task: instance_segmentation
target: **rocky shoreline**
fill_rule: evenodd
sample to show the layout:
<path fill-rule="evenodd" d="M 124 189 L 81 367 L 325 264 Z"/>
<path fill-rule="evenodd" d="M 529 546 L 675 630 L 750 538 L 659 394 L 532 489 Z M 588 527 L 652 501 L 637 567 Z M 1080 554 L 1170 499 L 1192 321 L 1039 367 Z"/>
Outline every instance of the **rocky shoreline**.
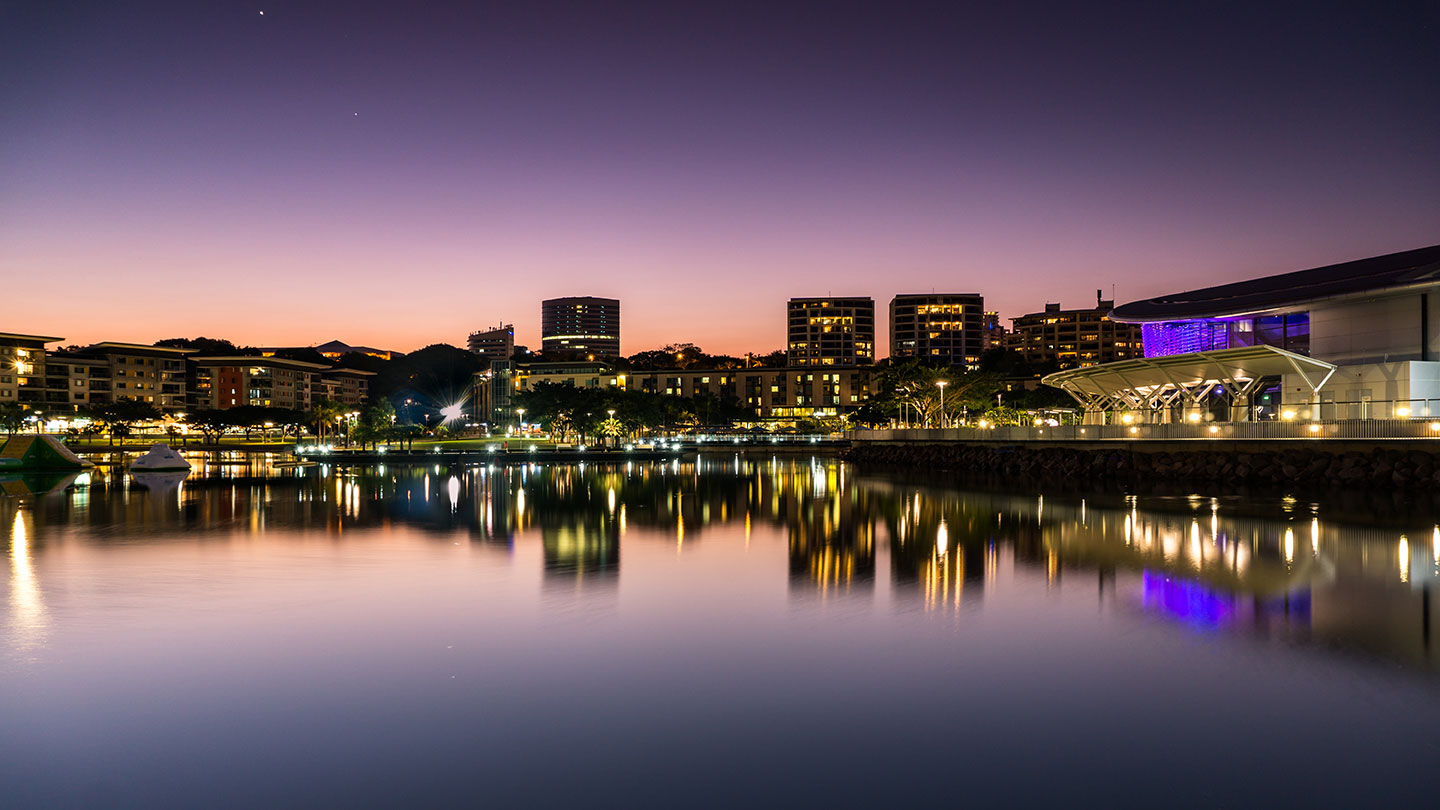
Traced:
<path fill-rule="evenodd" d="M 1440 486 L 1440 455 L 1417 449 L 1379 447 L 1369 451 L 1328 452 L 1316 449 L 1279 447 L 1272 452 L 1245 452 L 1210 450 L 1150 452 L 1117 448 L 1083 449 L 951 444 L 890 444 L 868 443 L 854 445 L 841 456 L 847 461 L 1016 479 L 1063 481 L 1150 482 L 1197 482 L 1267 486 L 1341 487 L 1419 490 Z"/>

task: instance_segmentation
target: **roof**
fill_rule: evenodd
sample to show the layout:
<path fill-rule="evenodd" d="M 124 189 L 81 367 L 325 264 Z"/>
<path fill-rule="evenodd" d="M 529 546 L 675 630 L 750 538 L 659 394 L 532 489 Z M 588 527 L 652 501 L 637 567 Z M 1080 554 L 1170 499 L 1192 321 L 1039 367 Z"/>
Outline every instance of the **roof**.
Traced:
<path fill-rule="evenodd" d="M 327 368 L 325 372 L 328 375 L 343 375 L 366 376 L 376 376 L 376 372 L 365 370 L 345 368 Z"/>
<path fill-rule="evenodd" d="M 117 353 L 134 352 L 150 352 L 164 354 L 174 354 L 185 355 L 192 354 L 198 350 L 186 348 L 163 347 L 151 345 L 107 341 L 98 343 L 85 347 L 81 351 L 90 352 L 113 352 Z"/>
<path fill-rule="evenodd" d="M 1124 304 L 1111 312 L 1111 320 L 1135 323 L 1255 315 L 1290 310 L 1305 304 L 1323 300 L 1398 291 L 1412 287 L 1440 284 L 1440 245 L 1163 296 Z"/>
<path fill-rule="evenodd" d="M 64 339 L 60 337 L 55 337 L 25 334 L 0 332 L 0 339 L 16 339 L 38 341 L 45 343 L 56 342 Z"/>
<path fill-rule="evenodd" d="M 1110 396 L 1120 391 L 1144 391 L 1167 387 L 1187 387 L 1215 383 L 1241 383 L 1269 376 L 1295 373 L 1301 375 L 1312 390 L 1319 390 L 1336 369 L 1335 365 L 1271 346 L 1253 346 L 1215 351 L 1126 360 L 1056 372 L 1042 378 L 1043 383 L 1077 395 Z"/>
<path fill-rule="evenodd" d="M 360 346 L 352 346 L 336 339 L 310 348 L 322 353 L 351 353 L 374 354 L 392 354 L 388 350 L 378 349 L 372 347 Z"/>
<path fill-rule="evenodd" d="M 189 358 L 198 364 L 207 366 L 224 365 L 238 365 L 273 366 L 326 371 L 330 370 L 331 366 L 324 364 L 319 364 L 276 357 L 250 356 L 207 356 Z"/>

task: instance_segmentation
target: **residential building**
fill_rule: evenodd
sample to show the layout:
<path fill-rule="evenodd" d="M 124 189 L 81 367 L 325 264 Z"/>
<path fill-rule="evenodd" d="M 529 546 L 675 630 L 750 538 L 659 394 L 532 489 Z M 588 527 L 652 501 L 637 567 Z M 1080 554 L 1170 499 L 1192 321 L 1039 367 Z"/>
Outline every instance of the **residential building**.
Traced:
<path fill-rule="evenodd" d="M 279 358 L 241 356 L 237 357 L 205 357 L 193 358 L 196 367 L 194 400 L 196 407 L 208 409 L 226 409 L 248 405 L 307 411 L 311 407 L 316 391 L 324 391 L 320 381 L 331 368 L 325 365 Z"/>
<path fill-rule="evenodd" d="M 370 378 L 376 376 L 374 372 L 356 369 L 342 368 L 332 368 L 323 373 L 318 382 L 318 389 L 312 392 L 312 399 L 329 399 L 345 405 L 361 405 L 368 402 Z"/>
<path fill-rule="evenodd" d="M 1097 306 L 1087 309 L 1062 309 L 1059 303 L 1047 303 L 1043 312 L 1032 313 L 1012 319 L 1013 328 L 1007 344 L 1021 354 L 1025 361 L 1036 366 L 1053 365 L 1060 368 L 1085 367 L 1143 356 L 1141 331 L 1138 326 L 1113 320 L 1109 316 L 1114 307 L 1113 301 L 1104 299 L 1097 290 Z"/>
<path fill-rule="evenodd" d="M 0 402 L 19 402 L 23 407 L 33 410 L 41 407 L 45 404 L 46 344 L 57 342 L 63 338 L 0 332 Z"/>
<path fill-rule="evenodd" d="M 101 404 L 110 401 L 111 387 L 110 361 L 103 358 L 85 356 L 70 352 L 53 351 L 47 353 L 45 372 L 45 399 L 47 412 L 55 414 L 71 412 L 90 407 L 92 403 Z"/>
<path fill-rule="evenodd" d="M 853 366 L 874 364 L 874 345 L 875 335 L 873 298 L 865 297 L 825 297 L 821 298 L 791 298 L 787 306 L 787 353 L 789 366 Z"/>
<path fill-rule="evenodd" d="M 827 368 L 805 367 L 631 371 L 622 371 L 601 363 L 528 363 L 514 369 L 509 388 L 514 392 L 528 391 L 543 382 L 589 388 L 636 391 L 690 398 L 703 394 L 735 401 L 751 412 L 756 422 L 784 424 L 800 419 L 838 416 L 862 406 L 874 393 L 872 368 L 855 366 Z M 493 370 L 476 374 L 476 389 L 494 390 Z M 513 413 L 505 411 L 503 418 L 513 418 Z"/>
<path fill-rule="evenodd" d="M 1440 417 L 1440 247 L 1436 246 L 1136 301 L 1116 308 L 1108 317 L 1143 332 L 1144 358 L 1053 374 L 1043 380 L 1070 393 L 1085 407 L 1087 421 L 1098 422 L 1118 412 L 1133 421 L 1240 421 L 1269 418 L 1319 420 Z"/>
<path fill-rule="evenodd" d="M 493 361 L 509 361 L 515 353 L 514 332 L 514 324 L 502 324 L 492 329 L 474 332 L 469 335 L 468 342 L 469 351 Z"/>
<path fill-rule="evenodd" d="M 992 349 L 1003 348 L 1006 342 L 1007 331 L 1001 322 L 997 311 L 985 311 L 982 316 L 982 351 L 988 351 Z"/>
<path fill-rule="evenodd" d="M 591 297 L 567 297 L 543 300 L 541 318 L 542 353 L 572 352 L 598 358 L 620 356 L 620 303 L 618 299 Z"/>
<path fill-rule="evenodd" d="M 904 294 L 895 296 L 890 303 L 889 314 L 890 342 L 889 351 L 891 359 L 918 358 L 941 362 L 953 366 L 976 367 L 984 347 L 983 297 L 978 294 Z"/>
<path fill-rule="evenodd" d="M 193 349 L 173 348 L 117 342 L 101 342 L 67 354 L 70 365 L 73 375 L 83 364 L 88 381 L 87 397 L 91 405 L 129 398 L 149 403 L 165 414 L 183 413 L 188 406 L 186 358 L 194 353 Z M 99 363 L 82 363 L 83 360 L 104 361 Z"/>

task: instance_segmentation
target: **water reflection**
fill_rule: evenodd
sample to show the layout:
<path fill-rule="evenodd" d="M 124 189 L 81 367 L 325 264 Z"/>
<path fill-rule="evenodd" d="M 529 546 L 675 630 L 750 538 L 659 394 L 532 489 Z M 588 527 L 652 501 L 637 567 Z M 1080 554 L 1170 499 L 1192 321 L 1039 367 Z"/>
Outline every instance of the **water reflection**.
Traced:
<path fill-rule="evenodd" d="M 340 468 L 277 466 L 262 459 L 198 457 L 194 474 L 127 476 L 117 468 L 99 467 L 80 482 L 74 476 L 9 484 L 0 505 L 10 556 L 9 642 L 18 650 L 40 644 L 47 624 L 41 582 L 34 567 L 52 547 L 72 542 L 109 545 L 193 541 L 294 530 L 341 540 L 394 525 L 413 526 L 440 541 L 463 540 L 512 553 L 532 534 L 537 537 L 545 586 L 619 588 L 625 544 L 662 545 L 681 556 L 704 546 L 718 528 L 747 548 L 755 531 L 772 530 L 786 537 L 786 586 L 792 598 L 884 600 L 896 608 L 949 613 L 979 609 L 1003 581 L 1054 591 L 1075 580 L 1113 610 L 1149 616 L 1188 632 L 1226 632 L 1372 654 L 1440 669 L 1430 630 L 1437 616 L 1430 595 L 1440 571 L 1440 531 L 1430 510 L 1381 507 L 1367 517 L 1356 503 L 1334 509 L 1289 498 L 1268 501 L 1195 495 L 1031 494 L 960 490 L 929 481 L 866 474 L 825 459 L 705 457 L 690 463 L 605 465 Z"/>
<path fill-rule="evenodd" d="M 32 530 L 27 524 L 28 513 L 16 509 L 10 522 L 10 609 L 9 636 L 14 650 L 21 652 L 33 649 L 43 642 L 47 621 L 46 610 L 37 577 L 33 567 L 30 537 Z"/>

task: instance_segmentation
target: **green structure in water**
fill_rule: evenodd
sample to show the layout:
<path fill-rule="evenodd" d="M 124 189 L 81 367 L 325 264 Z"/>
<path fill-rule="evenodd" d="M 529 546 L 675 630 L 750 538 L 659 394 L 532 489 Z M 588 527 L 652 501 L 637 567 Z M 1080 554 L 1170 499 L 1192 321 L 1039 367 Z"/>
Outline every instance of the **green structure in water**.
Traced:
<path fill-rule="evenodd" d="M 43 435 L 17 435 L 11 437 L 0 450 L 0 472 L 21 471 L 67 471 L 84 469 L 94 465 L 77 456 L 54 437 Z"/>

